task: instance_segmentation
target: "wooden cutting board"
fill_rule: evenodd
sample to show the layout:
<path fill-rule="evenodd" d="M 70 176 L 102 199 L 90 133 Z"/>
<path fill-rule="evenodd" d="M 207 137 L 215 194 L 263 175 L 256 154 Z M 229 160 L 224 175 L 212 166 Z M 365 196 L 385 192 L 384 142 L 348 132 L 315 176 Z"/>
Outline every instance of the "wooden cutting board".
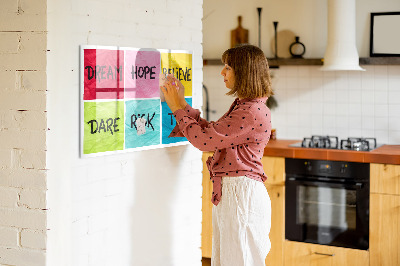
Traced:
<path fill-rule="evenodd" d="M 242 18 L 241 16 L 238 16 L 238 27 L 236 28 L 237 29 L 231 30 L 231 48 L 235 47 L 239 44 L 241 44 L 248 43 L 249 37 L 249 32 L 248 30 L 243 28 L 241 24 Z"/>

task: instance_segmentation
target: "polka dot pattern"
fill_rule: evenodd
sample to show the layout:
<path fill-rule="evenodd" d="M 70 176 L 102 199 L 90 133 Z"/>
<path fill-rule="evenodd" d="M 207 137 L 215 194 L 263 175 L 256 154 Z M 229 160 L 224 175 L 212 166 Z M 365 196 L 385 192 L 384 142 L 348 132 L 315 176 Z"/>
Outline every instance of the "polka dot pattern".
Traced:
<path fill-rule="evenodd" d="M 269 133 L 271 130 L 270 110 L 266 107 L 266 102 L 267 98 L 259 98 L 257 99 L 245 99 L 241 100 L 237 99 L 233 102 L 229 110 L 217 122 L 209 122 L 200 117 L 200 111 L 192 108 L 188 104 L 184 110 L 180 109 L 175 112 L 174 116 L 179 123 L 172 132 L 170 137 L 184 136 L 189 140 L 191 144 L 202 151 L 215 151 L 213 156 L 207 160 L 207 164 L 213 184 L 213 193 L 212 200 L 213 204 L 217 205 L 221 199 L 221 181 L 224 176 L 245 176 L 263 182 L 267 179 L 261 163 L 264 149 L 269 140 Z"/>

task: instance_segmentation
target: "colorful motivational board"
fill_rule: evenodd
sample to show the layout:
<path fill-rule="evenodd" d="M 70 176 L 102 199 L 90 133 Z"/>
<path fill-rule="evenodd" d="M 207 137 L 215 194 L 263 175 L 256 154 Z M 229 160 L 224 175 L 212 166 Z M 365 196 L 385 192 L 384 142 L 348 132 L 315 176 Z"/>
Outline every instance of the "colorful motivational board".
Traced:
<path fill-rule="evenodd" d="M 172 138 L 168 137 L 175 126 L 176 122 L 171 111 L 165 102 L 160 87 L 160 75 L 171 74 L 181 81 L 184 86 L 184 95 L 188 104 L 192 105 L 192 55 L 191 51 L 157 49 L 129 48 L 96 46 L 85 45 L 81 47 L 81 156 L 97 156 L 106 154 L 148 149 L 187 144 L 187 139 L 182 137 Z"/>

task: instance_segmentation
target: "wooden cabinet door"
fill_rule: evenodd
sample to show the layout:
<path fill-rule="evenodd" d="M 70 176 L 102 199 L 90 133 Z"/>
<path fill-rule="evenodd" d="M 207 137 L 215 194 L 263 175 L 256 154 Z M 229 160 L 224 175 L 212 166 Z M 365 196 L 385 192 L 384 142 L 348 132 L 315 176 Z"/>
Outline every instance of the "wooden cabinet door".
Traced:
<path fill-rule="evenodd" d="M 371 193 L 380 193 L 385 194 L 400 195 L 400 165 L 380 164 L 370 164 L 370 189 Z"/>
<path fill-rule="evenodd" d="M 271 209 L 272 207 L 271 216 L 271 230 L 269 236 L 271 243 L 271 249 L 268 254 L 266 258 L 266 266 L 272 266 L 283 265 L 284 236 L 285 232 L 285 225 L 284 221 L 285 215 L 284 209 L 285 211 L 285 196 L 284 192 L 285 192 L 284 186 L 277 186 L 265 184 L 271 201 Z"/>
<path fill-rule="evenodd" d="M 329 246 L 311 244 L 291 241 L 285 241 L 285 260 L 284 265 L 287 266 L 369 266 L 369 255 L 368 251 L 344 248 Z"/>
<path fill-rule="evenodd" d="M 400 196 L 394 195 L 371 194 L 370 199 L 370 256 L 371 266 L 385 266 L 400 265 Z"/>
<path fill-rule="evenodd" d="M 267 184 L 278 185 L 284 185 L 285 183 L 285 158 L 281 157 L 276 157 L 264 156 L 262 159 L 263 168 L 268 178 L 267 179 L 265 183 Z"/>
<path fill-rule="evenodd" d="M 202 184 L 203 188 L 202 197 L 202 233 L 201 237 L 202 249 L 202 257 L 211 258 L 212 250 L 212 207 L 213 205 L 211 201 L 212 191 L 212 184 L 210 181 L 210 175 L 207 167 L 206 162 L 209 156 L 213 156 L 211 152 L 205 152 L 202 157 L 203 165 L 203 179 Z"/>

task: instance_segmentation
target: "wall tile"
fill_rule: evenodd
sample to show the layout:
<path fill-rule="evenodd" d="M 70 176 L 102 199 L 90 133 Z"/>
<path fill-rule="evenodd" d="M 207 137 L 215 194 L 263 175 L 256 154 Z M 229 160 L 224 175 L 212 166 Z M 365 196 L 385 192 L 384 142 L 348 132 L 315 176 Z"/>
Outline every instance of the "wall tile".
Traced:
<path fill-rule="evenodd" d="M 374 75 L 375 79 L 380 78 L 388 79 L 387 78 L 388 70 L 388 66 L 386 65 L 378 65 L 374 66 Z"/>
<path fill-rule="evenodd" d="M 298 79 L 298 77 L 294 77 L 290 76 L 286 78 L 286 85 L 288 89 L 292 89 L 299 88 Z"/>
<path fill-rule="evenodd" d="M 396 74 L 398 75 L 393 75 L 389 76 L 388 81 L 388 89 L 394 91 L 396 91 L 400 89 L 400 74 Z"/>
<path fill-rule="evenodd" d="M 374 100 L 375 104 L 384 104 L 388 102 L 388 92 L 386 91 L 375 91 L 374 96 Z"/>
<path fill-rule="evenodd" d="M 376 129 L 374 133 L 374 134 L 376 138 L 378 143 L 377 143 L 378 145 L 382 144 L 390 142 L 389 141 L 388 135 L 389 137 L 389 135 L 387 130 L 382 130 Z"/>
<path fill-rule="evenodd" d="M 273 113 L 274 123 L 280 133 L 278 134 L 279 138 L 286 138 L 293 137 L 300 139 L 307 136 L 299 132 L 309 132 L 301 127 L 307 122 L 297 122 L 304 117 L 311 117 L 309 126 L 312 134 L 332 135 L 336 133 L 342 135 L 344 139 L 349 136 L 356 136 L 383 137 L 382 142 L 397 144 L 392 142 L 397 137 L 393 135 L 398 132 L 397 126 L 389 128 L 389 124 L 397 122 L 400 115 L 400 66 L 382 66 L 366 65 L 366 72 L 356 71 L 349 71 L 331 72 L 321 71 L 315 66 L 281 66 L 278 70 L 274 70 L 279 80 L 276 84 L 276 96 L 279 106 Z M 224 101 L 223 97 L 217 101 Z"/>
<path fill-rule="evenodd" d="M 387 104 L 376 104 L 374 108 L 375 108 L 375 117 L 388 117 L 388 112 L 389 114 L 388 109 L 389 109 Z"/>
<path fill-rule="evenodd" d="M 390 119 L 392 117 L 400 117 L 400 105 L 393 104 L 389 104 L 388 107 L 389 115 Z"/>
<path fill-rule="evenodd" d="M 359 90 L 349 90 L 348 93 L 348 98 L 350 103 L 359 103 L 359 105 L 362 101 L 362 91 L 361 89 Z"/>
<path fill-rule="evenodd" d="M 388 80 L 387 76 L 385 77 L 376 77 L 374 80 L 374 90 L 377 91 L 386 91 L 388 88 Z"/>
<path fill-rule="evenodd" d="M 337 90 L 336 97 L 336 103 L 338 104 L 340 103 L 345 104 L 347 105 L 350 101 L 349 96 L 349 92 L 348 90 L 344 90 L 340 89 L 341 90 Z"/>
<path fill-rule="evenodd" d="M 400 105 L 400 87 L 399 90 L 395 91 L 392 91 L 392 90 L 388 92 L 388 103 L 394 105 Z"/>
<path fill-rule="evenodd" d="M 298 67 L 296 66 L 287 66 L 289 67 L 284 67 L 286 68 L 286 72 L 284 72 L 284 76 L 287 77 L 297 77 L 298 75 Z"/>
<path fill-rule="evenodd" d="M 362 129 L 365 130 L 370 130 L 372 131 L 375 127 L 375 119 L 374 121 L 373 117 L 369 116 L 363 116 L 362 119 Z M 373 135 L 374 134 L 370 135 L 373 136 Z"/>
<path fill-rule="evenodd" d="M 400 143 L 400 131 L 389 131 L 389 138 L 387 143 L 391 143 L 396 144 Z"/>
<path fill-rule="evenodd" d="M 374 92 L 373 90 L 369 90 L 363 89 L 361 93 L 362 102 L 363 104 L 367 104 L 374 103 Z"/>
<path fill-rule="evenodd" d="M 374 105 L 372 104 L 363 104 L 362 107 L 362 117 L 373 117 L 374 115 Z"/>

